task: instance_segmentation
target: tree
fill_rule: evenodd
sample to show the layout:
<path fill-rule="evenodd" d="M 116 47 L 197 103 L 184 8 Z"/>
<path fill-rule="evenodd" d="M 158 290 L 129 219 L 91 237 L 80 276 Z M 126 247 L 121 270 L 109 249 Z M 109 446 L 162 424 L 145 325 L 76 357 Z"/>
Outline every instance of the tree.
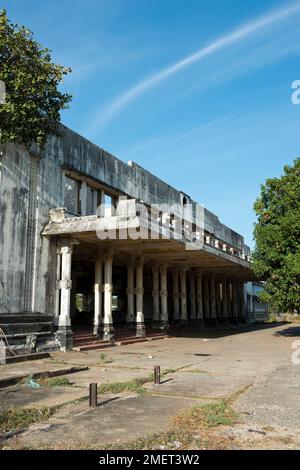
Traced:
<path fill-rule="evenodd" d="M 256 245 L 253 255 L 254 269 L 257 275 L 266 281 L 264 290 L 261 297 L 264 301 L 268 302 L 276 312 L 291 312 L 295 310 L 300 313 L 300 158 L 297 158 L 292 166 L 284 166 L 284 175 L 278 178 L 268 179 L 265 184 L 261 186 L 261 195 L 256 201 L 254 207 L 258 220 L 254 230 Z"/>
<path fill-rule="evenodd" d="M 64 76 L 69 73 L 71 69 L 52 63 L 49 49 L 43 47 L 33 39 L 33 33 L 25 27 L 12 24 L 7 17 L 5 9 L 0 14 L 0 79 L 5 85 L 6 92 L 5 103 L 0 105 L 0 143 L 9 142 L 22 143 L 29 147 L 33 142 L 41 145 L 45 142 L 47 135 L 55 129 L 60 120 L 60 111 L 67 108 L 72 96 L 59 91 L 58 87 Z"/>

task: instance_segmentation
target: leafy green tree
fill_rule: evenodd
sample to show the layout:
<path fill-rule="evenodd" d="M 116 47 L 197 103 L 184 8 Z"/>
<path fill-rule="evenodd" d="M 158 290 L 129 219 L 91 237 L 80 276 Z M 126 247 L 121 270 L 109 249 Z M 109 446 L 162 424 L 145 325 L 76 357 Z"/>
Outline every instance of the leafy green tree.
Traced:
<path fill-rule="evenodd" d="M 52 63 L 49 49 L 44 49 L 33 38 L 33 33 L 25 27 L 12 24 L 3 9 L 0 13 L 0 80 L 5 83 L 6 92 L 5 103 L 0 105 L 0 143 L 9 142 L 22 143 L 29 147 L 31 143 L 43 144 L 48 134 L 54 131 L 60 120 L 60 110 L 67 108 L 72 95 L 62 93 L 57 89 L 64 76 L 72 70 L 63 66 Z"/>
<path fill-rule="evenodd" d="M 276 312 L 291 312 L 295 310 L 300 313 L 300 158 L 297 158 L 292 166 L 284 166 L 284 173 L 281 177 L 269 179 L 261 187 L 261 195 L 256 201 L 254 207 L 258 220 L 254 230 L 256 245 L 253 256 L 254 264 L 254 269 L 257 275 L 266 281 L 265 288 L 261 296 L 262 300 L 269 302 Z"/>

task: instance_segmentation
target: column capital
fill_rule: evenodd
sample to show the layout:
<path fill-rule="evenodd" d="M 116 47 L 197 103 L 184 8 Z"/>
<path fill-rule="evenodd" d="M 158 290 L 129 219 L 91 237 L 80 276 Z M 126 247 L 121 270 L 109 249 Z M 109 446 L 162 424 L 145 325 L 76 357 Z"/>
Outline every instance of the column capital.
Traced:
<path fill-rule="evenodd" d="M 113 286 L 111 284 L 107 284 L 107 283 L 103 285 L 103 290 L 104 294 L 105 292 L 110 293 L 113 291 Z"/>
<path fill-rule="evenodd" d="M 112 249 L 107 250 L 105 253 L 104 251 L 103 259 L 106 260 L 113 260 L 114 252 L 114 250 Z"/>
<path fill-rule="evenodd" d="M 63 239 L 59 239 L 57 243 L 57 254 L 59 254 L 63 252 L 62 250 L 64 250 L 65 253 L 67 248 L 68 249 L 70 250 L 69 252 L 71 253 L 74 245 L 79 245 L 80 243 L 78 240 L 69 238 L 61 238 Z"/>
<path fill-rule="evenodd" d="M 142 287 L 136 287 L 135 290 L 135 294 L 137 295 L 141 295 L 141 297 L 144 293 L 144 288 Z"/>
<path fill-rule="evenodd" d="M 136 257 L 135 260 L 135 265 L 136 267 L 140 267 L 144 266 L 145 259 L 143 255 L 140 255 Z"/>
<path fill-rule="evenodd" d="M 103 286 L 102 284 L 94 284 L 94 293 L 102 293 L 104 291 Z"/>
<path fill-rule="evenodd" d="M 129 260 L 127 264 L 127 267 L 134 267 L 135 261 L 135 256 L 130 255 L 132 256 L 129 257 Z"/>
<path fill-rule="evenodd" d="M 103 262 L 104 258 L 104 256 L 103 251 L 98 251 L 97 253 L 96 251 L 95 260 L 95 261 L 102 262 Z"/>

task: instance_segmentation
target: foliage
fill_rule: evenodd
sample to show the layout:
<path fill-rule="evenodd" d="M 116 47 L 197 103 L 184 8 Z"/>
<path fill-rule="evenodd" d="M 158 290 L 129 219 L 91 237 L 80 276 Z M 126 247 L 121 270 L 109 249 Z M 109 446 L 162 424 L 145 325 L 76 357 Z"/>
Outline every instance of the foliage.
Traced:
<path fill-rule="evenodd" d="M 71 385 L 71 384 L 68 378 L 64 377 L 51 377 L 53 378 L 48 378 L 46 382 L 46 385 L 53 387 L 60 386 L 67 386 Z"/>
<path fill-rule="evenodd" d="M 254 269 L 257 275 L 266 281 L 264 290 L 260 299 L 269 303 L 276 312 L 287 312 L 300 311 L 300 161 L 298 157 L 292 166 L 284 166 L 284 173 L 281 177 L 269 179 L 261 187 L 261 195 L 256 201 L 254 207 L 258 220 L 254 230 L 256 245 L 253 255 Z"/>
<path fill-rule="evenodd" d="M 0 432 L 2 433 L 14 431 L 28 426 L 33 423 L 42 421 L 48 419 L 51 415 L 55 413 L 55 408 L 43 408 L 39 409 L 21 408 L 13 408 L 7 410 L 0 413 Z"/>
<path fill-rule="evenodd" d="M 33 33 L 25 27 L 12 24 L 3 9 L 0 13 L 0 80 L 5 83 L 6 93 L 5 103 L 0 105 L 0 143 L 11 142 L 24 143 L 28 148 L 33 142 L 41 145 L 45 142 L 47 135 L 55 130 L 60 120 L 60 111 L 67 108 L 72 96 L 59 92 L 58 87 L 64 76 L 69 73 L 70 69 L 53 63 L 51 59 L 50 50 L 43 47 L 33 39 Z"/>

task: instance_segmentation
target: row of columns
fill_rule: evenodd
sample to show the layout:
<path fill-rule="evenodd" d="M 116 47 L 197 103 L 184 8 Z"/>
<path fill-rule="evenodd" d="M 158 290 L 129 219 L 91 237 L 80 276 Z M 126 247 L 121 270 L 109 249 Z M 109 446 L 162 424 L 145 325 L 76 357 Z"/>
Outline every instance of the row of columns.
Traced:
<path fill-rule="evenodd" d="M 153 325 L 166 330 L 169 326 L 169 312 L 168 269 L 172 275 L 172 294 L 173 302 L 172 321 L 186 324 L 188 320 L 201 322 L 208 321 L 216 324 L 219 319 L 226 322 L 232 321 L 237 322 L 244 314 L 243 282 L 226 278 L 219 278 L 197 269 L 178 268 L 164 264 L 152 264 Z M 114 334 L 112 307 L 113 281 L 112 275 L 113 263 L 113 250 L 97 255 L 95 261 L 94 310 L 94 334 L 98 335 L 103 334 L 103 340 L 113 340 Z M 72 242 L 67 240 L 61 242 L 57 254 L 56 323 L 58 327 L 57 337 L 62 349 L 69 349 L 72 343 L 71 319 L 70 315 L 72 282 L 71 278 Z M 130 257 L 127 267 L 127 323 L 129 328 L 136 328 L 136 336 L 145 336 L 144 313 L 144 287 L 143 282 L 144 260 L 143 256 Z M 189 302 L 186 296 L 189 292 Z"/>

